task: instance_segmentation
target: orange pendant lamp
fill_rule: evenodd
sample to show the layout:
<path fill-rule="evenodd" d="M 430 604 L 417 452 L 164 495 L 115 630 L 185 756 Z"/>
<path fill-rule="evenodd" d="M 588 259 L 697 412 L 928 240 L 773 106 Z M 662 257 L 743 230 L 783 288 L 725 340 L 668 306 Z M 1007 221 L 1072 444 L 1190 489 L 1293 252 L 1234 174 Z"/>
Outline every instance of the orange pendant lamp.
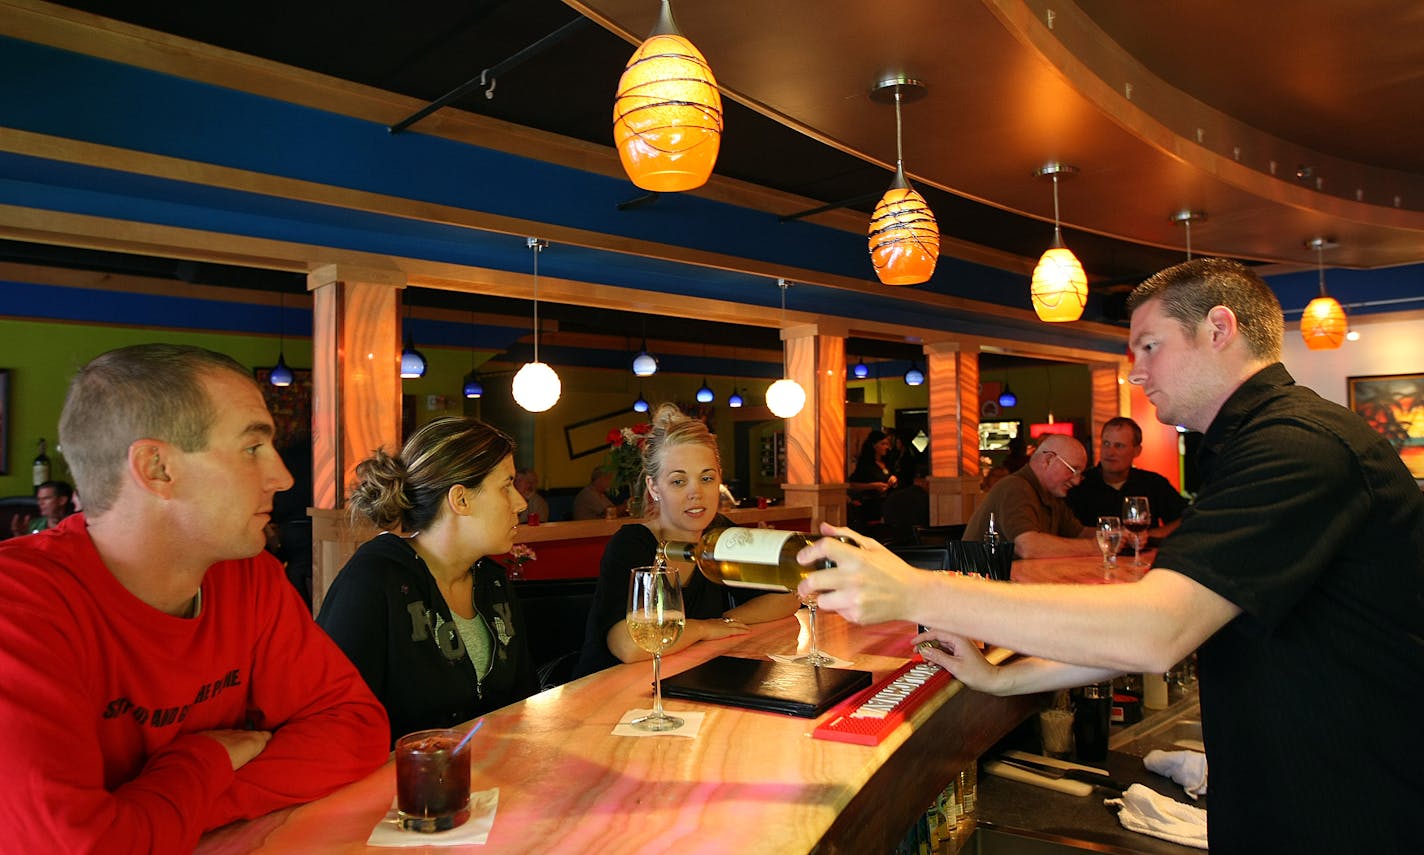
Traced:
<path fill-rule="evenodd" d="M 1062 239 L 1058 203 L 1058 176 L 1076 174 L 1077 168 L 1066 164 L 1050 163 L 1036 171 L 1036 176 L 1052 178 L 1054 190 L 1054 239 L 1049 249 L 1043 254 L 1034 271 L 1031 282 L 1032 304 L 1039 319 L 1048 322 L 1063 322 L 1079 320 L 1085 307 L 1088 292 L 1086 274 L 1080 262 L 1064 244 Z"/>
<path fill-rule="evenodd" d="M 896 171 L 891 184 L 874 209 L 868 229 L 868 243 L 873 267 L 882 284 L 896 286 L 922 284 L 932 277 L 939 253 L 940 239 L 937 223 L 924 197 L 913 188 L 904 173 L 900 105 L 903 100 L 915 100 L 924 95 L 925 87 L 918 81 L 902 76 L 881 81 L 871 91 L 872 99 L 894 102 L 896 119 Z"/>
<path fill-rule="evenodd" d="M 1348 320 L 1342 305 L 1326 293 L 1323 266 L 1323 251 L 1338 245 L 1325 238 L 1316 238 L 1306 242 L 1306 246 L 1316 250 L 1319 275 L 1319 295 L 1307 305 L 1302 316 L 1300 326 L 1302 337 L 1308 349 L 1314 350 L 1335 349 L 1341 346 L 1348 332 Z"/>
<path fill-rule="evenodd" d="M 624 170 L 636 186 L 654 192 L 679 192 L 701 187 L 710 177 L 718 155 L 723 124 L 723 111 L 716 82 L 704 57 L 677 29 L 667 0 L 662 0 L 659 20 L 648 37 L 632 55 L 619 82 L 614 108 L 614 138 Z"/>

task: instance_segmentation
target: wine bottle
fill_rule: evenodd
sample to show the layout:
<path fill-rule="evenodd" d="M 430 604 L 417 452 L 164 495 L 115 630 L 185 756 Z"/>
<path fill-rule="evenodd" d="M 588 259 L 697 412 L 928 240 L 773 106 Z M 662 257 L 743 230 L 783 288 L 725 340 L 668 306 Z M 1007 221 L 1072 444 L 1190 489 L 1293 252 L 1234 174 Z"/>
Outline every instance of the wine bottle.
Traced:
<path fill-rule="evenodd" d="M 33 485 L 36 489 L 42 484 L 51 479 L 51 464 L 46 452 L 46 440 L 42 437 L 38 439 L 37 454 L 33 461 L 32 474 Z"/>
<path fill-rule="evenodd" d="M 813 535 L 772 529 L 729 527 L 709 529 L 698 542 L 668 541 L 661 546 L 661 554 L 668 563 L 683 566 L 694 565 L 711 581 L 734 587 L 780 592 L 794 591 L 805 574 L 832 565 L 825 561 L 814 567 L 804 567 L 796 561 L 797 553 L 813 541 Z"/>

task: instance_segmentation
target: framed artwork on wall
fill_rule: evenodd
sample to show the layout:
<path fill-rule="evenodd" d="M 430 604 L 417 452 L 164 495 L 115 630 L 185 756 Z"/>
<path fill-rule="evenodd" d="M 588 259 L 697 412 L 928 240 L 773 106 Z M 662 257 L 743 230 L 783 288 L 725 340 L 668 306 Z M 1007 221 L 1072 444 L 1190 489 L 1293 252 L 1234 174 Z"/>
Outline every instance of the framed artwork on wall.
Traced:
<path fill-rule="evenodd" d="M 279 449 L 286 448 L 293 438 L 310 433 L 311 428 L 312 373 L 310 369 L 291 369 L 294 376 L 293 382 L 287 387 L 275 387 L 269 382 L 270 366 L 253 369 L 254 376 L 260 387 L 275 424 L 274 446 Z"/>
<path fill-rule="evenodd" d="M 1364 418 L 1368 425 L 1391 443 L 1416 479 L 1424 481 L 1424 373 L 1380 375 L 1347 377 L 1348 407 Z"/>

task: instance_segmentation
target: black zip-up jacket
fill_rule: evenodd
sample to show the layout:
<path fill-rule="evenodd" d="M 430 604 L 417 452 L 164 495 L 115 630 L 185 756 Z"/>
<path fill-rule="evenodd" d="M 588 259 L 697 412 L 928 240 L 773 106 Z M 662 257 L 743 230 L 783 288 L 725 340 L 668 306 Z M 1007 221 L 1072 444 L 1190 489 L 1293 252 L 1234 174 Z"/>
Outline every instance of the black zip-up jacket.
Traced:
<path fill-rule="evenodd" d="M 432 575 L 410 544 L 398 535 L 384 533 L 363 544 L 339 574 L 324 598 L 317 620 L 353 662 L 389 714 L 392 740 L 415 730 L 452 726 L 534 694 L 539 687 L 524 631 L 527 624 L 502 566 L 486 557 L 472 566 L 474 607 L 492 639 L 492 667 L 480 680 Z"/>

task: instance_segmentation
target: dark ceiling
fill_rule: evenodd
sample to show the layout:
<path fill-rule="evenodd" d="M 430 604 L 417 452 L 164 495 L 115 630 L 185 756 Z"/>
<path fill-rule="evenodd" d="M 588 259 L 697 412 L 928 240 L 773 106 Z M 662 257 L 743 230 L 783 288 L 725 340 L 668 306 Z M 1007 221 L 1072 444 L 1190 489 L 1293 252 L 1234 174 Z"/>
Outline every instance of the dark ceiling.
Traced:
<path fill-rule="evenodd" d="M 1021 123 L 1005 129 L 1027 159 L 985 192 L 976 176 L 1003 169 L 991 130 L 1004 122 L 983 103 L 934 99 L 987 97 L 994 74 L 1037 75 L 1013 114 L 1077 110 L 1055 91 L 1044 104 L 1030 90 L 1080 73 L 1063 57 L 1055 68 L 1022 45 L 1054 11 L 1034 2 L 947 0 L 679 0 L 675 6 L 682 27 L 707 55 L 729 97 L 718 174 L 867 213 L 888 182 L 884 145 L 856 142 L 857 126 L 874 125 L 878 141 L 892 134 L 891 113 L 866 99 L 859 62 L 901 65 L 929 81 L 932 108 L 906 108 L 907 164 L 947 236 L 1029 260 L 1036 258 L 1051 236 L 1049 189 L 1029 176 L 1032 167 L 1054 157 L 1081 160 L 1084 174 L 1064 187 L 1065 239 L 1083 261 L 1097 291 L 1120 291 L 1182 257 L 1182 234 L 1167 221 L 1172 205 L 1248 198 L 1260 208 L 1212 211 L 1194 237 L 1199 253 L 1212 251 L 1287 270 L 1313 261 L 1300 244 L 1308 229 L 1360 236 L 1382 223 L 1396 230 L 1378 240 L 1390 250 L 1340 257 L 1340 264 L 1362 267 L 1424 260 L 1424 198 L 1407 197 L 1395 219 L 1344 209 L 1339 167 L 1330 186 L 1297 181 L 1285 172 L 1351 160 L 1362 182 L 1401 173 L 1401 186 L 1424 186 L 1424 126 L 1416 117 L 1424 96 L 1424 6 L 1402 0 L 1358 0 L 1344 16 L 1331 1 L 1173 4 L 1083 0 L 1059 14 L 1055 36 L 1086 48 L 1080 60 L 1101 70 L 1115 62 L 1138 64 L 1157 79 L 1142 82 L 1174 88 L 1230 119 L 1282 140 L 1281 176 L 1242 175 L 1226 191 L 1206 183 L 1231 170 L 1194 163 L 1159 183 L 1172 187 L 1140 211 L 1126 186 L 1154 192 L 1113 149 L 1132 117 L 1097 94 L 1099 116 L 1044 146 Z M 414 5 L 358 0 L 208 0 L 198 3 L 149 0 L 81 0 L 59 4 L 427 101 L 436 99 L 488 69 L 500 68 L 488 98 L 480 88 L 453 102 L 456 108 L 606 146 L 611 144 L 611 99 L 632 45 L 657 15 L 654 0 L 615 0 L 567 4 L 558 0 L 435 0 Z M 564 328 L 637 329 L 639 314 L 579 310 L 559 319 Z M 1251 223 L 1274 217 L 1301 231 L 1273 246 L 1250 242 Z M 1204 156 L 1157 140 L 1148 155 L 1185 163 Z M 954 62 L 973 60 L 986 83 L 977 87 Z M 762 74 L 767 63 L 778 38 L 778 75 Z M 853 68 L 854 93 L 835 77 L 842 68 Z M 268 288 L 300 288 L 274 273 Z M 775 76 L 787 90 L 757 81 Z M 1303 146 L 1321 157 L 1293 156 Z M 805 95 L 804 108 L 784 92 Z"/>

